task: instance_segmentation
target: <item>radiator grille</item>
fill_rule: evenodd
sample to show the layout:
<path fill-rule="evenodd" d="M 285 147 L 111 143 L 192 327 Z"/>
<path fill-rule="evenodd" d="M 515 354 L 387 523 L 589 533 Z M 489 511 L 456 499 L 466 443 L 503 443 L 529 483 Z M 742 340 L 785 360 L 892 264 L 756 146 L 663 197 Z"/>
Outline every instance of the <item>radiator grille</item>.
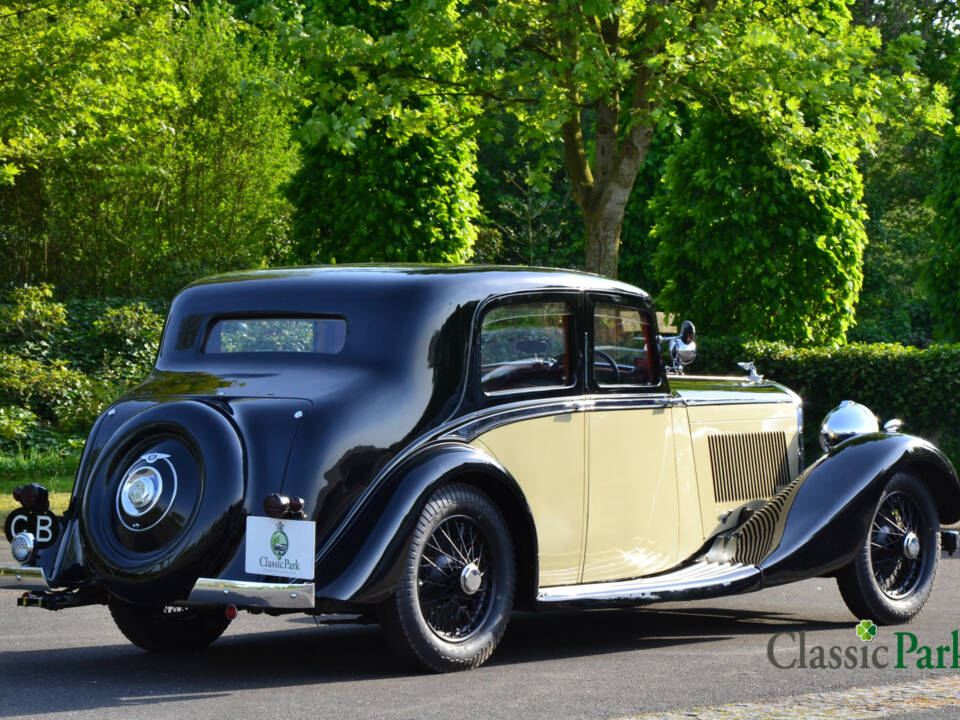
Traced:
<path fill-rule="evenodd" d="M 741 501 L 771 497 L 791 481 L 785 432 L 776 432 L 741 433 L 735 434 L 716 434 L 708 437 L 709 450 L 713 481 L 715 502 Z"/>

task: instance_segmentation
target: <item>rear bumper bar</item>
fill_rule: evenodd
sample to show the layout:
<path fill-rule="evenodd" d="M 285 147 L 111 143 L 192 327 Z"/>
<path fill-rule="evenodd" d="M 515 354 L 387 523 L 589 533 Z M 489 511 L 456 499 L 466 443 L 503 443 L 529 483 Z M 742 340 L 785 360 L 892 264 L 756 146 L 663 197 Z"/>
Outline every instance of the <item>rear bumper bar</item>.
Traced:
<path fill-rule="evenodd" d="M 208 578 L 199 578 L 188 597 L 187 604 L 220 605 L 234 605 L 241 608 L 271 608 L 297 610 L 309 610 L 315 608 L 315 587 L 313 583 L 266 583 Z"/>
<path fill-rule="evenodd" d="M 0 566 L 0 589 L 17 589 L 33 591 L 45 591 L 50 589 L 43 568 L 28 566 Z"/>

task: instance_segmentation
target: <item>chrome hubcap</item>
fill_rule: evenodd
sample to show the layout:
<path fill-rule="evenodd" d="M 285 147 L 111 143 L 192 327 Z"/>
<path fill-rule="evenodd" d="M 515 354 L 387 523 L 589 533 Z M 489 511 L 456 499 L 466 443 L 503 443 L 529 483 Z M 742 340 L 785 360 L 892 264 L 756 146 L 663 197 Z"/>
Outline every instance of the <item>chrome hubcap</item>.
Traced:
<path fill-rule="evenodd" d="M 139 467 L 129 473 L 121 485 L 120 496 L 120 501 L 124 511 L 131 516 L 140 516 L 150 510 L 159 498 L 162 492 L 163 482 L 158 472 L 152 467 Z"/>
<path fill-rule="evenodd" d="M 910 532 L 904 537 L 903 544 L 903 553 L 905 557 L 911 560 L 914 560 L 920 556 L 920 543 L 919 539 L 915 533 Z"/>
<path fill-rule="evenodd" d="M 482 574 L 475 563 L 470 563 L 461 570 L 460 580 L 462 591 L 468 595 L 473 595 L 478 591 L 482 582 Z"/>

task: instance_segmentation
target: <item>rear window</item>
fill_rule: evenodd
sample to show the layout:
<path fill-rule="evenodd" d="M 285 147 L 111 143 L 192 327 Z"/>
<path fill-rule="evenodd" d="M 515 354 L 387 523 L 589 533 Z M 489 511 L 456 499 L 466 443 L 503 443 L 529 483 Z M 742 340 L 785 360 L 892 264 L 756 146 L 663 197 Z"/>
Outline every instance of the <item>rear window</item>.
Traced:
<path fill-rule="evenodd" d="M 311 353 L 334 354 L 339 353 L 345 345 L 347 325 L 343 318 L 260 318 L 225 318 L 216 321 L 208 334 L 203 351 L 207 353 L 225 354 L 238 353 Z"/>

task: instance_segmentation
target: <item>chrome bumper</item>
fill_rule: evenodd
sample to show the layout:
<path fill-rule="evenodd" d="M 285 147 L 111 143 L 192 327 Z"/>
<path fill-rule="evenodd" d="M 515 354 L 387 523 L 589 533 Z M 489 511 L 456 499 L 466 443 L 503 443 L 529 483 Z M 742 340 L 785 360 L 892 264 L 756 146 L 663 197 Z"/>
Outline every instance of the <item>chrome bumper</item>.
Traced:
<path fill-rule="evenodd" d="M 198 578 L 187 600 L 187 604 L 196 604 L 235 605 L 242 608 L 246 607 L 308 610 L 315 608 L 315 587 L 313 583 L 266 583 L 208 578 Z"/>
<path fill-rule="evenodd" d="M 0 566 L 0 589 L 17 589 L 33 591 L 45 591 L 50 589 L 43 568 L 28 566 Z"/>

